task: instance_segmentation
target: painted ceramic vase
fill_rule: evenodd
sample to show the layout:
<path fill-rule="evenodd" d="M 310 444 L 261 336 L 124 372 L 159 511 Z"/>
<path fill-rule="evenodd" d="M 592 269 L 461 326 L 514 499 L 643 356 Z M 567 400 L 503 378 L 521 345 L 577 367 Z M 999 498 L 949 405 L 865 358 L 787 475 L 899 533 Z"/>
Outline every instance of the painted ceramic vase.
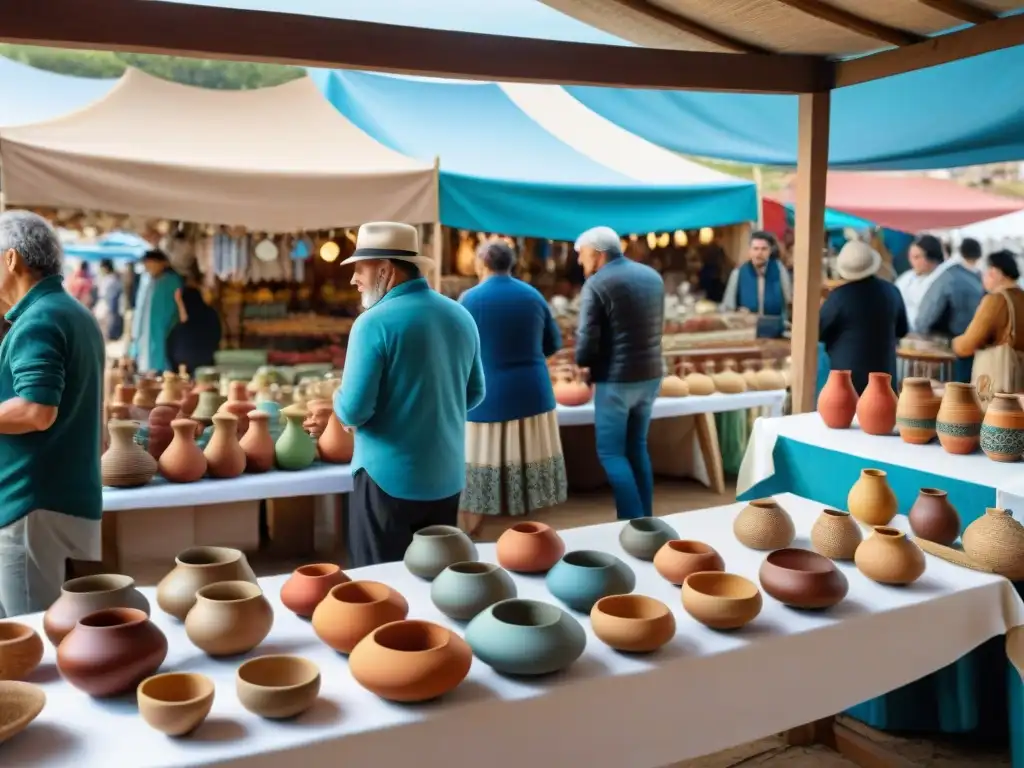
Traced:
<path fill-rule="evenodd" d="M 196 593 L 196 602 L 189 611 L 184 622 L 186 635 L 193 644 L 209 656 L 231 656 L 248 652 L 260 644 L 270 632 L 273 622 L 272 608 L 258 585 L 245 581 L 223 581 L 202 587 Z"/>
<path fill-rule="evenodd" d="M 212 583 L 241 580 L 256 584 L 257 580 L 248 563 L 244 554 L 238 550 L 224 547 L 209 547 L 203 546 L 186 549 L 175 558 L 175 567 L 157 585 L 156 602 L 163 611 L 184 622 L 188 613 L 195 603 L 198 590 Z"/>
<path fill-rule="evenodd" d="M 595 603 L 590 615 L 592 628 L 596 636 L 612 649 L 629 653 L 647 653 L 655 651 L 671 640 L 676 633 L 676 623 L 670 608 L 659 600 L 641 595 L 614 595 L 605 597 Z"/>
<path fill-rule="evenodd" d="M 566 553 L 546 575 L 546 584 L 548 591 L 572 610 L 585 614 L 589 613 L 597 600 L 608 595 L 627 594 L 633 591 L 636 581 L 635 574 L 623 561 L 609 554 L 593 550 L 578 550 Z"/>
<path fill-rule="evenodd" d="M 246 455 L 239 442 L 237 434 L 237 417 L 229 413 L 218 413 L 213 416 L 214 428 L 213 435 L 205 447 L 204 454 L 207 460 L 207 472 L 211 478 L 226 479 L 238 477 L 245 471 L 246 463 Z"/>
<path fill-rule="evenodd" d="M 230 413 L 236 416 L 238 420 L 236 426 L 238 439 L 242 438 L 248 428 L 248 421 L 247 414 L 256 408 L 256 404 L 250 401 L 246 381 L 230 381 L 228 399 L 219 407 L 218 412 Z"/>
<path fill-rule="evenodd" d="M 145 485 L 153 478 L 157 471 L 157 460 L 133 440 L 139 425 L 132 421 L 111 421 L 108 425 L 110 436 L 110 445 L 101 458 L 101 476 L 103 485 L 108 487 L 123 488 L 137 487 Z"/>
<path fill-rule="evenodd" d="M 350 582 L 349 578 L 338 565 L 330 563 L 319 563 L 302 566 L 296 569 L 282 587 L 280 593 L 281 602 L 291 611 L 297 615 L 306 618 L 311 618 L 316 608 L 327 596 L 334 587 L 340 584 Z"/>
<path fill-rule="evenodd" d="M 961 522 L 959 514 L 953 505 L 949 502 L 947 492 L 932 488 L 922 488 L 908 515 L 910 528 L 917 537 L 948 546 L 954 543 L 960 535 Z"/>
<path fill-rule="evenodd" d="M 158 459 L 169 446 L 173 439 L 174 434 L 172 424 L 174 420 L 178 418 L 180 411 L 180 406 L 176 403 L 172 405 L 158 405 L 149 411 L 147 422 L 147 449 L 154 458 Z"/>
<path fill-rule="evenodd" d="M 849 587 L 847 579 L 828 557 L 807 550 L 788 548 L 769 553 L 759 571 L 759 581 L 764 592 L 787 606 L 803 609 L 822 609 L 834 606 L 845 598 Z"/>
<path fill-rule="evenodd" d="M 225 399 L 216 389 L 210 388 L 200 392 L 198 396 L 198 402 L 190 417 L 193 420 L 203 425 L 204 428 L 212 425 L 213 421 L 213 417 L 218 411 L 225 401 Z"/>
<path fill-rule="evenodd" d="M 824 387 L 819 395 L 817 403 L 817 410 L 826 426 L 833 429 L 845 429 L 850 427 L 858 406 L 858 395 L 852 383 L 851 371 L 845 370 L 832 370 Z"/>
<path fill-rule="evenodd" d="M 670 375 L 663 378 L 659 391 L 659 397 L 665 397 L 674 398 L 685 397 L 689 395 L 689 388 L 685 381 L 679 377 L 674 375 Z"/>
<path fill-rule="evenodd" d="M 672 584 L 680 586 L 690 574 L 702 571 L 723 571 L 725 567 L 724 561 L 715 549 L 702 542 L 676 539 L 667 542 L 654 556 L 654 566 L 659 574 Z"/>
<path fill-rule="evenodd" d="M 734 535 L 741 544 L 754 550 L 772 550 L 787 547 L 791 544 L 795 536 L 795 528 L 791 517 L 773 498 L 750 501 L 734 520 L 733 527 Z"/>
<path fill-rule="evenodd" d="M 640 560 L 652 561 L 660 549 L 669 541 L 678 538 L 678 534 L 674 528 L 660 518 L 652 517 L 645 517 L 627 521 L 623 526 L 620 532 L 619 539 L 620 544 L 627 553 Z"/>
<path fill-rule="evenodd" d="M 929 378 L 912 378 L 903 379 L 897 405 L 896 422 L 899 433 L 904 442 L 911 444 L 926 444 L 936 437 L 936 420 L 941 400 L 935 393 Z"/>
<path fill-rule="evenodd" d="M 176 419 L 170 423 L 175 435 L 171 443 L 161 455 L 158 464 L 160 474 L 170 482 L 187 483 L 198 481 L 205 475 L 207 468 L 207 459 L 202 450 L 196 443 L 196 435 L 197 423 L 188 419 Z"/>
<path fill-rule="evenodd" d="M 716 392 L 716 388 L 714 380 L 707 374 L 697 371 L 692 363 L 683 363 L 684 381 L 687 385 L 690 395 L 699 396 L 708 396 Z"/>
<path fill-rule="evenodd" d="M 1024 413 L 1017 395 L 1011 394 L 997 393 L 989 403 L 983 419 L 980 431 L 980 445 L 984 453 L 992 460 L 1003 462 L 1017 462 L 1024 451 Z"/>
<path fill-rule="evenodd" d="M 282 409 L 281 414 L 287 421 L 285 428 L 275 445 L 275 456 L 277 465 L 280 469 L 295 471 L 305 469 L 311 466 L 316 458 L 316 443 L 302 427 L 306 412 L 305 408 L 297 405 L 293 405 Z"/>
<path fill-rule="evenodd" d="M 337 464 L 346 464 L 351 462 L 354 449 L 354 435 L 346 430 L 332 408 L 328 420 L 326 428 L 317 441 L 321 461 Z"/>
<path fill-rule="evenodd" d="M 859 571 L 870 579 L 879 583 L 899 586 L 913 583 L 924 573 L 926 566 L 924 555 L 920 548 L 901 531 L 887 526 L 876 526 L 873 531 L 858 548 L 855 555 L 855 563 Z"/>
<path fill-rule="evenodd" d="M 497 603 L 485 609 L 470 622 L 466 629 L 465 638 L 477 658 L 501 674 L 524 676 L 534 676 L 550 674 L 567 668 L 582 655 L 586 645 L 586 633 L 578 621 L 564 610 L 556 606 L 536 600 L 514 599 Z"/>
<path fill-rule="evenodd" d="M 1024 526 L 1014 518 L 1010 510 L 991 508 L 966 527 L 962 536 L 963 549 L 973 560 L 989 568 L 994 572 L 1013 581 L 1024 580 Z"/>
<path fill-rule="evenodd" d="M 887 373 L 871 372 L 869 376 L 868 384 L 858 400 L 856 412 L 859 425 L 863 432 L 873 435 L 891 435 L 896 423 L 897 397 L 892 388 L 891 375 Z"/>
<path fill-rule="evenodd" d="M 141 681 L 155 672 L 164 661 L 168 648 L 167 639 L 143 611 L 131 608 L 108 608 L 89 614 L 81 619 L 61 642 L 57 650 L 57 667 L 63 677 L 73 686 L 93 697 L 115 696 L 135 689 Z"/>
<path fill-rule="evenodd" d="M 980 441 L 981 423 L 984 418 L 974 385 L 952 382 L 947 382 L 937 416 L 936 429 L 940 444 L 948 453 L 961 455 L 971 453 L 978 448 Z"/>
<path fill-rule="evenodd" d="M 313 613 L 312 620 L 313 629 L 321 641 L 336 651 L 349 654 L 362 639 L 375 629 L 386 624 L 405 619 L 409 610 L 408 603 L 403 596 L 386 585 L 371 581 L 351 581 L 333 587 L 325 598 L 319 603 Z"/>
<path fill-rule="evenodd" d="M 459 621 L 469 621 L 481 611 L 493 604 L 517 596 L 516 584 L 505 570 L 493 564 L 478 562 L 464 562 L 450 565 L 434 579 L 431 585 L 431 600 L 440 611 L 450 618 Z"/>
<path fill-rule="evenodd" d="M 565 553 L 565 545 L 559 534 L 547 524 L 536 522 L 525 522 L 515 524 L 502 533 L 497 542 L 496 553 L 498 563 L 509 571 L 521 573 L 545 573 L 553 567 Z"/>
<path fill-rule="evenodd" d="M 787 388 L 785 378 L 781 371 L 777 368 L 775 360 L 771 359 L 763 359 L 761 370 L 757 372 L 757 389 L 762 390 L 783 390 Z"/>
<path fill-rule="evenodd" d="M 733 574 L 718 572 L 698 572 L 686 577 L 681 592 L 683 608 L 697 621 L 713 629 L 720 630 L 738 629 L 749 623 L 760 613 L 763 603 L 761 593 L 755 584 L 746 578 Z"/>
<path fill-rule="evenodd" d="M 50 642 L 56 647 L 84 616 L 106 608 L 130 608 L 140 610 L 148 616 L 150 612 L 149 600 L 135 587 L 134 579 L 126 575 L 116 574 L 102 574 L 69 579 L 62 586 L 60 595 L 43 615 L 43 630 Z"/>
<path fill-rule="evenodd" d="M 897 499 L 887 480 L 887 472 L 877 469 L 863 469 L 859 478 L 850 489 L 847 501 L 848 510 L 858 521 L 870 526 L 883 526 L 888 524 L 898 511 Z"/>
<path fill-rule="evenodd" d="M 812 526 L 810 537 L 812 547 L 815 552 L 833 560 L 852 561 L 857 548 L 863 540 L 863 535 L 860 527 L 849 512 L 832 509 L 825 509 Z"/>
<path fill-rule="evenodd" d="M 263 473 L 272 469 L 275 462 L 275 445 L 269 427 L 270 415 L 260 410 L 253 410 L 248 415 L 249 427 L 239 443 L 245 457 L 245 471 L 251 473 Z"/>
<path fill-rule="evenodd" d="M 446 568 L 455 563 L 474 561 L 478 559 L 477 550 L 471 539 L 461 530 L 453 526 L 435 525 L 422 529 L 414 534 L 412 542 L 406 550 L 403 560 L 406 567 L 412 574 L 427 580 L 433 580 Z"/>

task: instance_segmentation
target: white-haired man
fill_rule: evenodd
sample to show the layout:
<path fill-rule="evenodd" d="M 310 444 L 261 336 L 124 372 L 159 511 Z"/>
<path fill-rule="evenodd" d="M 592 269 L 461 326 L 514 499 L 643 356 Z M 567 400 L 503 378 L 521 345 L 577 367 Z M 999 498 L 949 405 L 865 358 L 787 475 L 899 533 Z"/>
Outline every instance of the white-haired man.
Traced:
<path fill-rule="evenodd" d="M 619 519 L 629 519 L 653 515 L 653 475 L 647 448 L 647 437 L 653 403 L 657 396 L 664 370 L 661 347 L 664 309 L 664 287 L 662 277 L 653 269 L 623 256 L 620 237 L 609 227 L 597 227 L 582 233 L 575 245 L 586 279 L 582 291 L 576 343 L 576 363 L 589 369 L 591 381 L 595 384 L 595 426 L 598 455 L 612 487 Z"/>

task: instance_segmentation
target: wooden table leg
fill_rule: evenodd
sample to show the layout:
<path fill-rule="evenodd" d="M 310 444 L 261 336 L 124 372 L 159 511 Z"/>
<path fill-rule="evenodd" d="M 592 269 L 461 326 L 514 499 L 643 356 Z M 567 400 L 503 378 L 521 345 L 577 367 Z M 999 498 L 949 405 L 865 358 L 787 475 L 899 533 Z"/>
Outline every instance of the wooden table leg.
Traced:
<path fill-rule="evenodd" d="M 821 744 L 831 749 L 862 768 L 914 768 L 916 764 L 892 752 L 877 742 L 838 722 L 833 717 L 824 719 L 790 730 L 783 735 L 788 744 L 795 746 L 808 746 L 814 744 Z"/>
<path fill-rule="evenodd" d="M 725 494 L 725 482 L 723 465 L 714 414 L 708 413 L 695 414 L 698 442 L 708 475 L 711 489 L 718 494 Z"/>

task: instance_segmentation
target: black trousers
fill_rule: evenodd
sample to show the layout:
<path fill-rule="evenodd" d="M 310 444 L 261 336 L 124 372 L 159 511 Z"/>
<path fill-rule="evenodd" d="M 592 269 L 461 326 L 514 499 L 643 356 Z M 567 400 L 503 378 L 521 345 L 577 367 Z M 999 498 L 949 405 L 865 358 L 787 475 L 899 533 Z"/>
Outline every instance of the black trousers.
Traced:
<path fill-rule="evenodd" d="M 360 567 L 402 560 L 417 531 L 432 525 L 457 525 L 460 494 L 439 500 L 417 501 L 398 499 L 387 494 L 376 484 L 364 469 L 359 469 L 353 478 L 354 488 L 348 499 L 348 567 Z"/>

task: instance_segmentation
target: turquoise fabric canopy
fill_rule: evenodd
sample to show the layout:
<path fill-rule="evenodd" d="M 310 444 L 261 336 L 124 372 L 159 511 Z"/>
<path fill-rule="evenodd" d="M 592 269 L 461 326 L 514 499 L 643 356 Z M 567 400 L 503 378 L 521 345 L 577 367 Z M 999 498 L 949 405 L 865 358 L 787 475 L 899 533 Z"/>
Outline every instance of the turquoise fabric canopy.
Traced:
<path fill-rule="evenodd" d="M 100 261 L 105 259 L 116 260 L 138 260 L 148 251 L 152 249 L 152 245 L 143 238 L 131 233 L 113 232 L 98 239 L 92 243 L 66 243 L 63 247 L 65 256 L 77 258 L 89 261 Z"/>
<path fill-rule="evenodd" d="M 410 157 L 428 161 L 440 158 L 441 223 L 456 228 L 571 241 L 590 226 L 607 225 L 625 234 L 723 225 L 756 219 L 756 192 L 753 182 L 721 175 L 640 141 L 642 148 L 660 154 L 659 181 L 646 180 L 640 157 L 635 171 L 617 155 L 618 170 L 594 157 L 608 147 L 589 144 L 584 152 L 566 134 L 558 137 L 537 122 L 502 85 L 404 78 L 359 72 L 314 70 L 309 73 L 328 99 L 349 120 L 383 144 Z M 677 177 L 665 181 L 665 164 L 681 168 Z M 528 91 L 534 95 L 565 97 L 563 93 Z M 584 109 L 580 119 L 601 120 Z M 635 136 L 617 136 L 624 141 L 639 142 Z M 656 164 L 647 156 L 647 172 Z"/>
<path fill-rule="evenodd" d="M 93 79 L 57 74 L 37 69 L 0 56 L 0 126 L 22 125 L 49 120 L 81 108 L 105 96 L 118 81 L 114 79 Z"/>

